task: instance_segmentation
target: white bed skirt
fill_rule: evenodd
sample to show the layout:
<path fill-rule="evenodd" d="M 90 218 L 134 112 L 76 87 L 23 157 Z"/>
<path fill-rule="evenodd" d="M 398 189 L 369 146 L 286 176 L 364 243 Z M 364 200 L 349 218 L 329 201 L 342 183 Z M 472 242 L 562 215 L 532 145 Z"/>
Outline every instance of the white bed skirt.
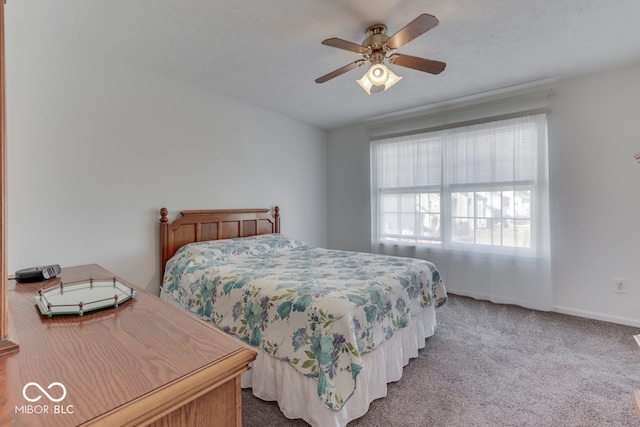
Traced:
<path fill-rule="evenodd" d="M 433 305 L 413 316 L 408 326 L 395 332 L 393 336 L 374 351 L 363 355 L 363 368 L 357 377 L 357 383 L 355 392 L 339 412 L 335 412 L 326 407 L 319 398 L 317 392 L 317 381 L 300 374 L 288 363 L 271 357 L 263 350 L 251 347 L 258 352 L 257 357 L 252 363 L 252 369 L 242 375 L 242 388 L 252 388 L 252 394 L 265 401 L 277 401 L 280 409 L 287 418 L 294 419 L 301 418 L 313 426 L 322 427 L 343 427 L 350 421 L 363 416 L 367 411 L 371 402 L 387 395 L 387 383 L 400 380 L 404 366 L 408 364 L 410 359 L 418 356 L 418 351 L 425 346 L 425 339 L 433 335 L 436 327 L 435 309 Z M 161 291 L 161 297 L 177 307 L 181 306 L 170 296 Z"/>
<path fill-rule="evenodd" d="M 354 394 L 340 411 L 335 412 L 327 408 L 317 396 L 317 381 L 300 374 L 286 362 L 275 359 L 260 349 L 252 369 L 242 375 L 242 388 L 252 388 L 252 393 L 258 398 L 269 401 L 277 401 L 282 412 L 288 418 L 294 419 L 301 418 L 313 426 L 345 426 L 349 421 L 364 416 L 373 400 L 386 396 L 388 382 L 398 381 L 402 375 L 403 367 L 413 358 L 418 357 L 418 351 L 425 346 L 425 339 L 434 334 L 436 323 L 434 306 L 423 309 L 418 315 L 413 316 L 408 326 L 395 332 L 392 338 L 381 345 L 374 351 L 363 355 L 363 368 L 357 378 L 357 385 Z"/>

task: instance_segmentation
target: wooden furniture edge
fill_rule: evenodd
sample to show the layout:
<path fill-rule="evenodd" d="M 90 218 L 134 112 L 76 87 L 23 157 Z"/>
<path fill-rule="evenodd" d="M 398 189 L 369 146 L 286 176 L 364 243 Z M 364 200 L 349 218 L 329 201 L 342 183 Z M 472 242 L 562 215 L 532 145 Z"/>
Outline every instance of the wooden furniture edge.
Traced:
<path fill-rule="evenodd" d="M 249 369 L 248 365 L 255 357 L 256 352 L 248 348 L 241 348 L 228 355 L 221 360 L 217 360 L 204 367 L 185 376 L 166 384 L 150 393 L 133 400 L 118 408 L 117 413 L 107 413 L 79 425 L 89 427 L 110 427 L 116 425 L 123 427 L 130 427 L 149 424 L 158 420 L 190 402 L 215 389 L 222 384 L 239 377 L 243 373 Z M 179 386 L 174 386 L 175 382 L 179 382 Z"/>
<path fill-rule="evenodd" d="M 202 223 L 225 222 L 248 220 L 268 220 L 271 224 L 271 233 L 280 233 L 280 217 L 279 206 L 275 205 L 273 209 L 273 216 L 270 208 L 248 209 L 229 209 L 207 210 L 182 210 L 179 217 L 170 222 L 168 218 L 168 209 L 164 207 L 160 209 L 160 285 L 162 285 L 166 263 L 174 254 L 178 248 L 173 248 L 173 243 L 174 239 L 173 232 L 183 225 L 192 224 L 196 226 L 196 235 L 193 240 L 185 243 L 189 243 L 200 241 L 200 231 Z M 247 237 L 243 230 L 241 229 L 238 236 L 233 237 Z"/>
<path fill-rule="evenodd" d="M 18 350 L 15 331 L 12 325 L 8 307 L 8 270 L 7 249 L 8 245 L 7 236 L 7 173 L 6 168 L 7 164 L 6 131 L 6 81 L 5 46 L 5 16 L 4 9 L 6 0 L 0 0 L 0 248 L 0 355 L 11 353 Z"/>
<path fill-rule="evenodd" d="M 4 339 L 0 343 L 0 356 L 16 352 L 19 350 L 19 345 L 17 339 L 17 334 L 13 323 L 11 317 L 9 310 L 7 310 L 8 318 L 8 331 Z"/>

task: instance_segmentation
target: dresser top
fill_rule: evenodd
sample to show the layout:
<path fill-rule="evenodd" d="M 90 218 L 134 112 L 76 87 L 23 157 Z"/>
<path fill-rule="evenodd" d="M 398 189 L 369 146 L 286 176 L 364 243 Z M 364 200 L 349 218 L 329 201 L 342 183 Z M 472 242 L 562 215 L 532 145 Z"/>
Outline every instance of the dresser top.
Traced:
<path fill-rule="evenodd" d="M 239 369 L 255 358 L 255 351 L 237 340 L 174 307 L 140 288 L 136 288 L 136 297 L 117 306 L 79 315 L 43 316 L 34 302 L 40 288 L 47 288 L 65 282 L 93 279 L 114 278 L 112 274 L 97 264 L 64 268 L 59 277 L 43 282 L 28 284 L 11 284 L 9 291 L 9 311 L 20 349 L 16 353 L 0 356 L 0 425 L 9 424 L 43 426 L 64 426 L 97 423 L 102 419 L 108 425 L 109 414 L 124 410 L 133 402 L 140 401 L 155 393 L 176 394 L 168 389 L 183 380 L 209 369 L 208 377 L 215 376 L 211 370 L 216 365 Z"/>

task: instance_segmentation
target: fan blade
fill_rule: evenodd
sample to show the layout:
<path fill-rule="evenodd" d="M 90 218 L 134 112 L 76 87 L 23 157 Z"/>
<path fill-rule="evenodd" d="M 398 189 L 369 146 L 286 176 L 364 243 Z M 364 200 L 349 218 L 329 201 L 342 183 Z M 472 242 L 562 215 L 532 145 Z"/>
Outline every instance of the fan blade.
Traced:
<path fill-rule="evenodd" d="M 321 44 L 328 46 L 342 49 L 355 52 L 361 54 L 367 53 L 369 49 L 368 47 L 364 46 L 338 38 L 330 38 L 321 42 Z"/>
<path fill-rule="evenodd" d="M 433 74 L 440 74 L 445 68 L 447 63 L 403 54 L 394 54 L 390 56 L 389 61 L 393 64 L 414 69 Z"/>
<path fill-rule="evenodd" d="M 343 74 L 351 70 L 359 67 L 363 65 L 365 61 L 361 59 L 356 61 L 331 72 L 323 76 L 316 79 L 315 82 L 318 83 L 323 83 L 327 81 Z"/>
<path fill-rule="evenodd" d="M 439 21 L 436 17 L 428 14 L 421 14 L 419 16 L 389 38 L 386 42 L 386 46 L 392 49 L 396 49 L 402 46 L 428 31 L 438 25 Z"/>

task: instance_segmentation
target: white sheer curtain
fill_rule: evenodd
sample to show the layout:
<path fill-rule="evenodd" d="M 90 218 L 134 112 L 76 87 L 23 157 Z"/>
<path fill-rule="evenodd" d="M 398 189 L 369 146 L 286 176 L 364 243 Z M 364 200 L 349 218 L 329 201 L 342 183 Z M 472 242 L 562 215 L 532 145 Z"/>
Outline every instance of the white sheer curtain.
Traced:
<path fill-rule="evenodd" d="M 510 303 L 543 310 L 553 309 L 549 232 L 547 137 L 546 114 L 532 114 L 511 118 L 451 127 L 446 129 L 378 139 L 371 143 L 372 221 L 372 248 L 374 252 L 429 259 L 437 265 L 450 292 L 502 303 Z"/>

